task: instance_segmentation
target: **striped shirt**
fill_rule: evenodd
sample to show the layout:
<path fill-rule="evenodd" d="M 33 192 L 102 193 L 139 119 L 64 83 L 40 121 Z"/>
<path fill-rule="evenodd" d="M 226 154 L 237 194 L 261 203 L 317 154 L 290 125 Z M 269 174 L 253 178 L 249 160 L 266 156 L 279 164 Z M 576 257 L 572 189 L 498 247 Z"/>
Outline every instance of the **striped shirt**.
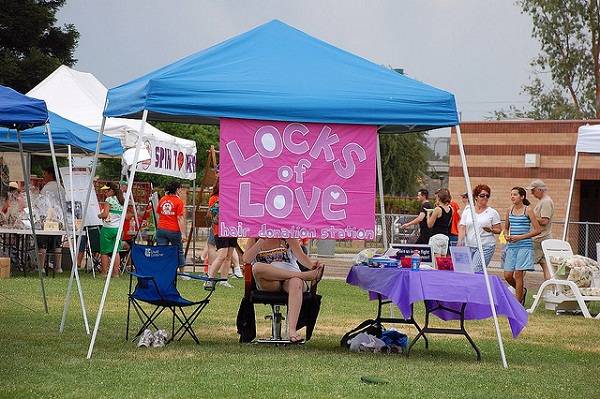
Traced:
<path fill-rule="evenodd" d="M 510 232 L 508 233 L 512 236 L 527 234 L 531 231 L 531 222 L 527 213 L 527 206 L 525 206 L 523 213 L 524 214 L 518 215 L 513 214 L 514 206 L 511 210 L 509 214 Z M 508 243 L 509 248 L 533 248 L 533 243 L 531 238 L 527 238 L 513 243 Z"/>

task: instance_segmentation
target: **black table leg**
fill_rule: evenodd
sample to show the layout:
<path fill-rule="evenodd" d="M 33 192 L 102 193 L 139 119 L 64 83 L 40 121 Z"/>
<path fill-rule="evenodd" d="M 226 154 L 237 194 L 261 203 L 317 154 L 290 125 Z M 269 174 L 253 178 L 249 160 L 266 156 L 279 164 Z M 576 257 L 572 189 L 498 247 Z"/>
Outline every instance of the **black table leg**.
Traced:
<path fill-rule="evenodd" d="M 421 328 L 414 318 L 414 314 L 412 304 L 411 307 L 411 318 L 388 318 L 382 317 L 382 306 L 386 304 L 390 304 L 392 302 L 389 300 L 384 300 L 380 294 L 378 294 L 378 300 L 377 315 L 375 319 L 369 319 L 364 321 L 359 324 L 359 326 L 363 325 L 365 329 L 369 324 L 377 327 L 379 331 L 382 331 L 383 329 L 382 323 L 405 324 L 414 325 L 418 332 L 417 337 L 423 337 L 425 343 L 425 347 L 428 348 L 428 340 L 426 336 L 423 328 Z M 355 331 L 360 329 L 357 327 L 348 332 L 347 334 Z"/>
<path fill-rule="evenodd" d="M 466 302 L 462 304 L 460 311 L 446 307 L 438 303 L 430 308 L 428 305 L 428 301 L 425 301 L 425 324 L 422 330 L 423 334 L 419 333 L 410 345 L 407 352 L 407 356 L 409 355 L 411 349 L 421 336 L 425 337 L 424 333 L 441 334 L 445 334 L 464 335 L 476 353 L 477 361 L 481 361 L 481 354 L 479 349 L 464 327 Z M 429 327 L 429 314 L 437 310 L 444 310 L 456 314 L 460 316 L 460 328 L 437 328 Z"/>

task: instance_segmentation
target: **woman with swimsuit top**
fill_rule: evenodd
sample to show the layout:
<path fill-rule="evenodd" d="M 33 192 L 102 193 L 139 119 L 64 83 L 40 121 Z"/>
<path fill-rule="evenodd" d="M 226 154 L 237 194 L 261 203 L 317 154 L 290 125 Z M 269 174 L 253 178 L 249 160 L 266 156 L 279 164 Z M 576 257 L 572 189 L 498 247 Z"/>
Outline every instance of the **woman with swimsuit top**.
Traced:
<path fill-rule="evenodd" d="M 258 288 L 263 291 L 278 292 L 283 290 L 288 293 L 288 318 L 289 338 L 290 342 L 303 342 L 297 331 L 297 324 L 302 302 L 303 294 L 307 281 L 320 280 L 323 274 L 324 266 L 317 261 L 313 262 L 302 250 L 297 239 L 268 239 L 262 238 L 258 239 L 250 238 L 248 242 L 248 247 L 243 256 L 244 263 L 253 263 L 252 271 Z M 302 273 L 295 259 L 291 259 L 290 253 L 303 265 L 308 266 L 312 269 Z"/>
<path fill-rule="evenodd" d="M 526 190 L 521 187 L 514 187 L 511 191 L 511 202 L 514 204 L 507 210 L 505 222 L 505 235 L 507 243 L 504 265 L 504 277 L 508 284 L 515 288 L 515 294 L 518 300 L 524 305 L 527 291 L 524 287 L 524 276 L 526 271 L 533 271 L 533 245 L 532 238 L 541 232 L 541 228 L 532 208 L 529 201 L 526 197 Z"/>

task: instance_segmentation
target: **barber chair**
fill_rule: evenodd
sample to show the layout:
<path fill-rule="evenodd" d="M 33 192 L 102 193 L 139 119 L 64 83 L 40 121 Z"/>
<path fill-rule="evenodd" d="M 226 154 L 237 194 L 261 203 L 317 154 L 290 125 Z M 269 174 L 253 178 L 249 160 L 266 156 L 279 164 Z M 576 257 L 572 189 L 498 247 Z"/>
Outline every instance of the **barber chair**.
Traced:
<path fill-rule="evenodd" d="M 287 332 L 287 321 L 285 326 L 286 334 L 281 333 L 287 314 L 288 295 L 285 291 L 271 292 L 258 290 L 253 276 L 251 264 L 244 264 L 245 293 L 238 313 L 237 324 L 240 342 L 253 342 L 279 345 L 296 344 L 295 342 L 290 341 Z M 309 285 L 309 290 L 303 293 L 303 300 L 297 327 L 299 329 L 306 327 L 305 340 L 299 343 L 307 342 L 312 336 L 320 308 L 322 296 L 317 294 L 318 281 L 311 281 Z M 256 324 L 254 308 L 256 304 L 268 305 L 271 309 L 271 314 L 264 317 L 271 320 L 271 337 L 256 340 Z M 286 317 L 282 311 L 284 307 L 286 308 Z"/>

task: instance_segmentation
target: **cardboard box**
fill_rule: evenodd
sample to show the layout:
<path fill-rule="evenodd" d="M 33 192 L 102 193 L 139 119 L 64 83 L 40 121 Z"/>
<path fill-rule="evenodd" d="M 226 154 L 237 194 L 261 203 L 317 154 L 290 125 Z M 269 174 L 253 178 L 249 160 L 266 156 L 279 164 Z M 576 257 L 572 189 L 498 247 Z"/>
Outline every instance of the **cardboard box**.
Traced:
<path fill-rule="evenodd" d="M 10 258 L 6 257 L 0 257 L 0 278 L 9 278 L 10 276 Z"/>

